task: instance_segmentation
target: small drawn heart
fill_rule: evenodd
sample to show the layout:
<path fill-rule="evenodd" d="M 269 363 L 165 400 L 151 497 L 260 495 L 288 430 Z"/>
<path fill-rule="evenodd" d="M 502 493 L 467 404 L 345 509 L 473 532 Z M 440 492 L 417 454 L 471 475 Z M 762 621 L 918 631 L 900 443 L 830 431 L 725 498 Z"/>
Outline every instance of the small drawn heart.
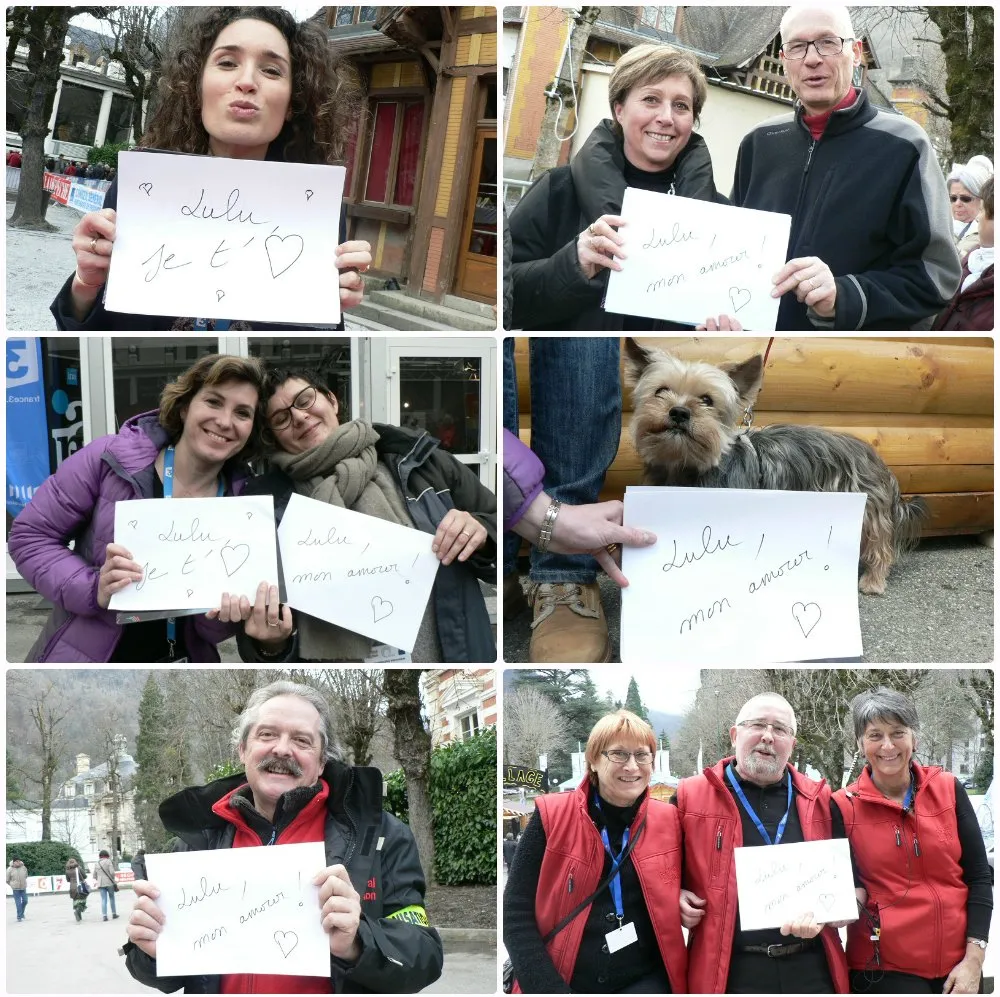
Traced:
<path fill-rule="evenodd" d="M 217 293 L 217 302 L 221 302 L 222 298 L 225 296 L 225 292 L 222 290 L 217 290 L 216 295 Z"/>
<path fill-rule="evenodd" d="M 187 596 L 190 598 L 193 594 L 193 590 L 188 589 L 187 592 Z"/>
<path fill-rule="evenodd" d="M 243 565 L 248 559 L 250 555 L 250 547 L 246 544 L 239 544 L 235 545 L 227 545 L 222 548 L 220 553 L 223 561 L 227 577 L 232 577 Z M 230 552 L 227 557 L 227 551 Z"/>
<path fill-rule="evenodd" d="M 306 194 L 307 201 L 309 201 L 313 195 L 314 191 L 307 189 L 305 191 L 305 196 Z"/>
<path fill-rule="evenodd" d="M 252 518 L 252 512 L 247 511 L 246 515 L 248 519 L 248 520 Z"/>
<path fill-rule="evenodd" d="M 819 622 L 822 615 L 820 606 L 813 602 L 808 603 L 796 602 L 792 608 L 792 613 L 802 632 L 806 639 Z"/>
<path fill-rule="evenodd" d="M 275 280 L 295 264 L 304 251 L 304 242 L 300 235 L 291 234 L 285 237 L 274 235 L 268 236 L 265 242 L 265 246 L 272 275 Z"/>
<path fill-rule="evenodd" d="M 373 622 L 377 623 L 391 615 L 394 609 L 393 605 L 390 601 L 381 599 L 383 598 L 376 596 L 371 599 L 371 604 L 373 611 Z"/>
<path fill-rule="evenodd" d="M 735 287 L 729 288 L 729 296 L 735 312 L 746 306 L 751 301 L 751 294 L 749 290 Z"/>
<path fill-rule="evenodd" d="M 129 520 L 128 525 L 134 529 L 137 527 L 137 521 L 135 520 Z"/>
<path fill-rule="evenodd" d="M 151 196 L 151 192 L 153 188 L 153 184 L 148 182 L 139 185 L 139 190 L 146 192 L 147 197 Z"/>
<path fill-rule="evenodd" d="M 830 911 L 834 904 L 835 899 L 833 894 L 820 894 L 818 898 L 820 903 L 826 911 Z"/>
<path fill-rule="evenodd" d="M 292 931 L 275 931 L 273 937 L 285 959 L 289 958 L 288 957 L 298 944 L 298 937 L 296 933 Z"/>

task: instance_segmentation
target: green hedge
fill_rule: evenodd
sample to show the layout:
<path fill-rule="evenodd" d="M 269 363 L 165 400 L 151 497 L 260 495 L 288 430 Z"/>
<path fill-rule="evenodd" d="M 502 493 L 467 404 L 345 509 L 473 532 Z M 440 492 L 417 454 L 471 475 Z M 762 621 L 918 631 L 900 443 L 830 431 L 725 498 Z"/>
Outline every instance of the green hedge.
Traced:
<path fill-rule="evenodd" d="M 128 151 L 133 147 L 131 143 L 127 141 L 123 143 L 107 143 L 99 147 L 91 147 L 88 151 L 87 161 L 90 164 L 101 162 L 110 167 L 117 167 L 117 162 L 118 153 L 122 151 Z"/>
<path fill-rule="evenodd" d="M 497 741 L 495 728 L 488 728 L 469 739 L 434 749 L 431 758 L 431 800 L 433 812 L 436 880 L 443 885 L 492 884 L 496 882 L 497 861 L 496 856 Z M 408 822 L 406 790 L 404 772 L 397 770 L 386 777 L 385 808 L 404 821 Z"/>
<path fill-rule="evenodd" d="M 10 843 L 6 844 L 6 866 L 9 867 L 13 855 L 17 855 L 26 866 L 28 875 L 35 876 L 64 875 L 66 863 L 71 857 L 76 858 L 81 867 L 86 866 L 78 851 L 70 845 L 59 841 L 37 841 L 33 842 Z"/>

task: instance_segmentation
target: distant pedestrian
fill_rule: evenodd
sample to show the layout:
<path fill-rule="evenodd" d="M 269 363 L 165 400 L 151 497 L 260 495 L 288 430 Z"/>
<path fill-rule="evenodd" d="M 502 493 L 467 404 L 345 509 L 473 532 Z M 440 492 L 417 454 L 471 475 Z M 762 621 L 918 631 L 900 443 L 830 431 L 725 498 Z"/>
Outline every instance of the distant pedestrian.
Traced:
<path fill-rule="evenodd" d="M 21 167 L 22 160 L 21 153 L 15 149 L 10 152 L 7 161 L 7 165 L 11 167 L 17 168 Z"/>
<path fill-rule="evenodd" d="M 69 858 L 65 868 L 65 874 L 70 886 L 70 894 L 74 915 L 77 922 L 82 921 L 82 914 L 86 911 L 87 899 L 90 889 L 86 882 L 86 872 L 80 866 L 75 858 Z"/>
<path fill-rule="evenodd" d="M 61 174 L 64 174 L 67 167 L 67 162 L 64 155 L 60 154 L 57 159 L 56 164 L 56 171 Z"/>
<path fill-rule="evenodd" d="M 145 859 L 145 853 L 143 849 L 139 849 L 135 854 L 131 863 L 131 867 L 135 878 L 144 880 L 148 879 L 147 875 Z"/>
<path fill-rule="evenodd" d="M 11 887 L 17 915 L 17 921 L 23 921 L 25 917 L 25 909 L 27 905 L 27 870 L 19 856 L 14 855 L 6 872 L 6 882 Z"/>
<path fill-rule="evenodd" d="M 513 832 L 507 832 L 503 844 L 503 855 L 505 867 L 509 870 L 513 860 L 516 847 L 516 843 Z"/>
<path fill-rule="evenodd" d="M 77 176 L 77 168 L 75 162 L 70 162 L 65 171 L 65 175 L 70 176 Z"/>
<path fill-rule="evenodd" d="M 115 894 L 118 889 L 114 874 L 114 869 L 108 851 L 102 849 L 99 853 L 99 861 L 95 871 L 95 875 L 101 894 L 101 903 L 103 920 L 108 921 L 107 911 L 109 898 L 112 914 L 112 919 L 118 919 L 116 908 Z"/>

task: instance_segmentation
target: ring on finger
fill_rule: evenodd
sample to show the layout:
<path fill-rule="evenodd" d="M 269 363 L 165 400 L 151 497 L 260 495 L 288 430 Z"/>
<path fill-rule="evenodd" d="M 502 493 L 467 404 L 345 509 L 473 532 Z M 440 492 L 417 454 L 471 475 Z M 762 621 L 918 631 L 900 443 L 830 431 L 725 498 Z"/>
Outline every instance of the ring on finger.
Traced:
<path fill-rule="evenodd" d="M 595 235 L 595 232 L 594 223 L 591 223 L 588 227 L 588 231 L 590 232 L 591 236 Z"/>
<path fill-rule="evenodd" d="M 98 255 L 97 250 L 97 245 L 98 237 L 92 237 L 90 245 L 90 250 L 93 255 Z"/>
<path fill-rule="evenodd" d="M 464 537 L 468 538 L 472 537 L 470 532 L 462 530 L 459 534 L 460 537 L 464 536 Z"/>
<path fill-rule="evenodd" d="M 269 619 L 267 622 L 267 626 L 271 628 L 276 628 L 280 627 L 280 622 L 271 622 Z"/>

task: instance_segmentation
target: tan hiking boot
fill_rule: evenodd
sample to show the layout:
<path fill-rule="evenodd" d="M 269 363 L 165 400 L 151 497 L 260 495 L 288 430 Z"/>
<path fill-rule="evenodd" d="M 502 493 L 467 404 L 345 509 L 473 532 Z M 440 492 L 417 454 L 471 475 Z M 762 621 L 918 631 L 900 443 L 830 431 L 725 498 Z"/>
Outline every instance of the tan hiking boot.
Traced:
<path fill-rule="evenodd" d="M 572 583 L 536 583 L 530 593 L 534 616 L 529 652 L 529 661 L 535 663 L 583 663 L 606 662 L 610 660 L 611 650 L 607 623 L 601 602 L 598 583 L 588 584 Z"/>
<path fill-rule="evenodd" d="M 503 583 L 503 603 L 502 616 L 504 620 L 511 620 L 529 608 L 520 581 L 519 575 L 516 571 L 504 576 Z"/>

